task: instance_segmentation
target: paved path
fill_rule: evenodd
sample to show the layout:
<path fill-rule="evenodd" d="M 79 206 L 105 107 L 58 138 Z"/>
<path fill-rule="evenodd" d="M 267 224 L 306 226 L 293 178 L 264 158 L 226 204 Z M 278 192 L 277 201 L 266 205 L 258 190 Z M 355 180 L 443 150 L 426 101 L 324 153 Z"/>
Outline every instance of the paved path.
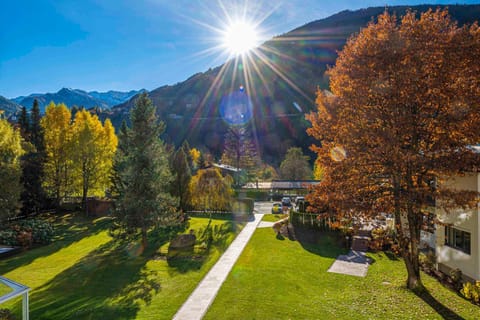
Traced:
<path fill-rule="evenodd" d="M 246 225 L 219 260 L 213 267 L 200 283 L 187 300 L 177 312 L 173 319 L 182 320 L 189 320 L 202 319 L 211 304 L 215 298 L 221 286 L 254 232 L 263 217 L 263 213 L 267 206 L 267 203 L 255 203 L 254 215 L 255 219 L 247 223 Z M 269 210 L 272 208 L 270 204 Z"/>
<path fill-rule="evenodd" d="M 366 276 L 370 262 L 371 262 L 369 258 L 365 256 L 365 252 L 351 250 L 347 255 L 340 255 L 337 259 L 332 265 L 327 272 L 337 273 L 355 276 L 364 277 Z"/>

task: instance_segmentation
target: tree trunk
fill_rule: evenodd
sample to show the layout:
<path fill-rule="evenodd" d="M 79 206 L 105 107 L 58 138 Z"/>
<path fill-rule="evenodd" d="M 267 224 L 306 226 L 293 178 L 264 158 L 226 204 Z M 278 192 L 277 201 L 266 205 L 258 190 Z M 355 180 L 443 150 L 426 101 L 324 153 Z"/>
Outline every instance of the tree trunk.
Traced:
<path fill-rule="evenodd" d="M 83 186 L 82 203 L 85 214 L 88 216 L 87 198 L 88 192 L 88 177 L 85 172 L 86 172 L 86 167 L 85 163 L 82 164 L 82 168 L 83 174 L 82 173 L 83 182 Z"/>
<path fill-rule="evenodd" d="M 407 269 L 408 275 L 406 284 L 408 289 L 413 290 L 418 290 L 424 287 L 423 286 L 423 285 L 420 278 L 420 272 L 418 260 L 418 255 L 417 258 L 416 258 L 412 256 L 408 258 L 404 257 L 404 261 Z"/>
<path fill-rule="evenodd" d="M 142 242 L 143 250 L 147 250 L 146 249 L 148 245 L 147 234 L 147 230 L 146 226 L 142 226 L 141 235 L 142 233 Z"/>

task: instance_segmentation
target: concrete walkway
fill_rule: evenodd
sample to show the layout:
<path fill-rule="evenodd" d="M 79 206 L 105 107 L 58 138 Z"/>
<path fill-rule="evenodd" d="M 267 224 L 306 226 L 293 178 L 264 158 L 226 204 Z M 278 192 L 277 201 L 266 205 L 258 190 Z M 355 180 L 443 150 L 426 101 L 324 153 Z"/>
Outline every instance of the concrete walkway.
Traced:
<path fill-rule="evenodd" d="M 274 222 L 265 221 L 261 221 L 258 225 L 257 227 L 260 228 L 269 228 L 273 227 L 274 223 Z"/>
<path fill-rule="evenodd" d="M 337 259 L 328 270 L 328 272 L 350 275 L 354 276 L 365 277 L 367 273 L 370 262 L 371 262 L 369 258 L 365 256 L 365 252 L 351 250 L 347 255 L 340 255 Z"/>
<path fill-rule="evenodd" d="M 246 245 L 263 217 L 262 213 L 255 214 L 253 221 L 248 222 L 241 232 L 231 244 L 227 250 L 204 278 L 179 310 L 178 310 L 173 319 L 182 320 L 189 320 L 202 319 L 211 304 L 215 298 L 221 286 Z M 259 210 L 254 210 L 254 212 L 259 212 Z"/>

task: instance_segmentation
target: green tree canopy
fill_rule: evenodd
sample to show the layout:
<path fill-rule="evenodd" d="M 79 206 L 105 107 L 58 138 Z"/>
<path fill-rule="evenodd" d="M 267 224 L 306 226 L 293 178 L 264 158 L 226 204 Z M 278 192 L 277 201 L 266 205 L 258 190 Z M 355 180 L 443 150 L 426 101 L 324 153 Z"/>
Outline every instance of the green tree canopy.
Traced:
<path fill-rule="evenodd" d="M 280 175 L 282 179 L 293 180 L 304 180 L 311 179 L 312 175 L 312 171 L 311 167 L 309 163 L 309 157 L 304 155 L 301 149 L 297 147 L 293 147 L 288 149 L 285 158 L 282 162 L 280 166 Z"/>

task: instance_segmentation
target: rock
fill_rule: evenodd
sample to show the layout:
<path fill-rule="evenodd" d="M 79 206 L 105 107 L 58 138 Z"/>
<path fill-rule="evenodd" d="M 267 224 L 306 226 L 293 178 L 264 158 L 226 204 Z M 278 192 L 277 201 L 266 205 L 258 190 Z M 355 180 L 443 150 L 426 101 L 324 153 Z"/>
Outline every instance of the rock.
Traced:
<path fill-rule="evenodd" d="M 174 239 L 170 242 L 169 250 L 171 248 L 179 249 L 180 248 L 193 247 L 196 241 L 196 236 L 193 234 L 181 234 L 183 235 L 179 235 Z"/>

